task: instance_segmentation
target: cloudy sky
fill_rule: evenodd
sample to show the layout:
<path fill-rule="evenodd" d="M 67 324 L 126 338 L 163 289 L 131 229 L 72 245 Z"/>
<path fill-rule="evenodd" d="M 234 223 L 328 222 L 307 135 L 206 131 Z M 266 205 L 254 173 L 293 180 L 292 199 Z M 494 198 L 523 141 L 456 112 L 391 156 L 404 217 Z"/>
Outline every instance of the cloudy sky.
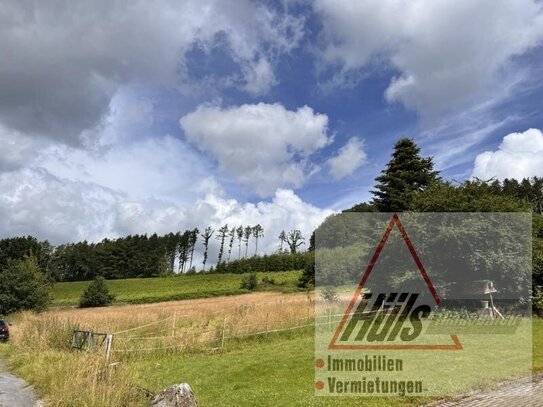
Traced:
<path fill-rule="evenodd" d="M 0 236 L 30 234 L 59 243 L 83 239 L 93 240 L 135 233 L 169 232 L 195 227 L 262 223 L 265 230 L 265 248 L 272 251 L 281 229 L 301 228 L 306 235 L 329 214 L 367 199 L 375 178 L 388 159 L 395 139 L 412 136 L 448 179 L 543 176 L 543 45 L 543 3 L 536 0 L 383 0 L 377 1 L 319 0 L 248 1 L 244 0 L 61 1 L 0 0 Z"/>

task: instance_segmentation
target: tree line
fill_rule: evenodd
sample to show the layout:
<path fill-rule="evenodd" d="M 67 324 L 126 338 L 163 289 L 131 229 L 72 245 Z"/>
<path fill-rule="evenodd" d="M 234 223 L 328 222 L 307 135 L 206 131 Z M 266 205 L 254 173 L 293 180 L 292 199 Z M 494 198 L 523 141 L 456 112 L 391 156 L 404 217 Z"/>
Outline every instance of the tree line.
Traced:
<path fill-rule="evenodd" d="M 275 257 L 259 256 L 259 243 L 264 235 L 264 228 L 258 224 L 254 226 L 243 226 L 231 227 L 225 225 L 217 229 L 207 227 L 202 231 L 195 229 L 162 235 L 131 235 L 115 239 L 106 239 L 96 243 L 84 241 L 59 245 L 54 247 L 47 241 L 41 241 L 31 236 L 0 239 L 0 272 L 4 269 L 10 261 L 23 260 L 29 256 L 36 257 L 38 269 L 52 281 L 76 281 L 91 280 L 98 276 L 110 279 L 155 277 L 174 274 L 195 273 L 199 271 L 220 272 L 262 271 L 266 269 L 277 271 L 291 270 L 290 265 L 299 264 L 296 260 L 287 260 L 288 255 L 298 253 L 305 240 L 301 232 L 295 229 L 288 232 L 282 231 L 278 237 L 279 242 Z M 218 246 L 218 254 L 213 266 L 208 268 L 210 247 L 214 240 Z M 196 264 L 195 253 L 199 244 L 203 252 L 201 263 Z"/>

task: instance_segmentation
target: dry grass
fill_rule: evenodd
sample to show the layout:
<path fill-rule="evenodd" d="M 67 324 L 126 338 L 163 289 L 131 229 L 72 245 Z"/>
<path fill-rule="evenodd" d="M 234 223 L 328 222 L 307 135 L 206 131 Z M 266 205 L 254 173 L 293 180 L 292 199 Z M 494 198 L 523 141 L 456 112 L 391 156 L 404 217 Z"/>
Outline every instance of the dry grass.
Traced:
<path fill-rule="evenodd" d="M 171 351 L 187 352 L 218 347 L 222 344 L 223 336 L 232 336 L 293 326 L 313 316 L 313 300 L 306 295 L 264 292 L 237 296 L 139 305 L 117 306 L 105 308 L 52 310 L 39 314 L 25 312 L 14 316 L 9 362 L 9 366 L 37 387 L 48 406 L 145 406 L 145 397 L 135 389 L 131 361 L 150 357 L 148 349 L 158 352 Z M 107 363 L 102 352 L 80 352 L 71 349 L 71 332 L 74 327 L 97 332 L 115 332 L 112 358 Z M 112 369 L 110 364 L 122 361 L 118 368 Z"/>
<path fill-rule="evenodd" d="M 301 294 L 296 295 L 267 292 L 220 298 L 191 300 L 150 304 L 119 306 L 103 308 L 53 310 L 41 314 L 23 313 L 16 316 L 12 337 L 13 343 L 17 346 L 43 350 L 53 349 L 60 350 L 69 350 L 71 330 L 75 328 L 97 332 L 114 333 L 114 352 L 119 354 L 124 351 L 147 350 L 156 348 L 183 349 L 204 345 L 208 347 L 216 347 L 221 345 L 223 336 L 231 337 L 270 330 L 292 327 L 303 323 L 313 317 L 313 302 L 309 296 Z"/>

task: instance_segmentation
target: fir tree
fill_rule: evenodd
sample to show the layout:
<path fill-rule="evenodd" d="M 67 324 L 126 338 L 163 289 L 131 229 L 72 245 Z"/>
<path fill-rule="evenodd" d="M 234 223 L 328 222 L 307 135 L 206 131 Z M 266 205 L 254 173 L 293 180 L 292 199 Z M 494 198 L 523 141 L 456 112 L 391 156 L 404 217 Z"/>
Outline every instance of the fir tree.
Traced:
<path fill-rule="evenodd" d="M 370 192 L 374 195 L 373 203 L 380 212 L 394 212 L 403 211 L 408 208 L 414 194 L 425 189 L 434 182 L 439 179 L 438 173 L 433 169 L 433 163 L 431 158 L 422 158 L 420 155 L 420 148 L 415 144 L 413 140 L 406 138 L 402 138 L 395 145 L 392 157 L 380 176 L 376 178 L 377 183 L 374 190 Z"/>

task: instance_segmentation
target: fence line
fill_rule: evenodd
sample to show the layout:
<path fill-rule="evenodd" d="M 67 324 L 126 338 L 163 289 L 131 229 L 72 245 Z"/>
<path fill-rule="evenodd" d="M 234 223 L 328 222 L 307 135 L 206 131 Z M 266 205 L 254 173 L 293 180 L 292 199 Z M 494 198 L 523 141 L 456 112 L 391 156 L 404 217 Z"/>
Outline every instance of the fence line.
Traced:
<path fill-rule="evenodd" d="M 320 325 L 322 324 L 318 324 L 312 323 L 285 328 L 270 330 L 256 332 L 252 333 L 236 335 L 222 337 L 223 340 L 230 339 L 247 337 L 266 334 L 271 333 L 284 332 L 292 330 L 300 329 L 311 326 Z M 185 345 L 175 345 L 171 346 L 166 346 L 147 348 L 121 349 L 112 349 L 112 352 L 119 352 L 123 353 L 130 352 L 149 351 L 175 349 L 184 348 L 188 347 Z M 222 342 L 220 347 L 224 347 L 224 342 Z M 158 338 L 164 338 L 163 336 Z"/>
<path fill-rule="evenodd" d="M 129 332 L 140 329 L 157 324 L 168 320 L 174 317 L 173 316 L 173 315 L 164 319 L 156 321 L 140 326 L 139 326 L 121 331 L 115 332 L 113 333 L 116 335 L 118 335 L 124 333 Z"/>
<path fill-rule="evenodd" d="M 195 314 L 185 314 L 179 315 L 174 312 L 174 314 L 164 319 L 147 324 L 139 326 L 116 332 L 113 334 L 117 335 L 151 326 L 168 320 L 173 318 L 175 320 L 181 317 L 193 317 Z M 234 310 L 245 307 L 249 308 L 252 307 L 260 307 L 268 305 L 273 304 L 280 306 L 283 305 L 283 301 L 276 301 L 271 301 L 262 303 L 250 304 L 241 304 L 235 307 Z M 224 310 L 217 310 L 215 311 L 204 312 L 201 314 L 205 315 L 220 314 L 225 314 Z M 193 309 L 198 307 L 190 307 L 187 309 Z"/>

